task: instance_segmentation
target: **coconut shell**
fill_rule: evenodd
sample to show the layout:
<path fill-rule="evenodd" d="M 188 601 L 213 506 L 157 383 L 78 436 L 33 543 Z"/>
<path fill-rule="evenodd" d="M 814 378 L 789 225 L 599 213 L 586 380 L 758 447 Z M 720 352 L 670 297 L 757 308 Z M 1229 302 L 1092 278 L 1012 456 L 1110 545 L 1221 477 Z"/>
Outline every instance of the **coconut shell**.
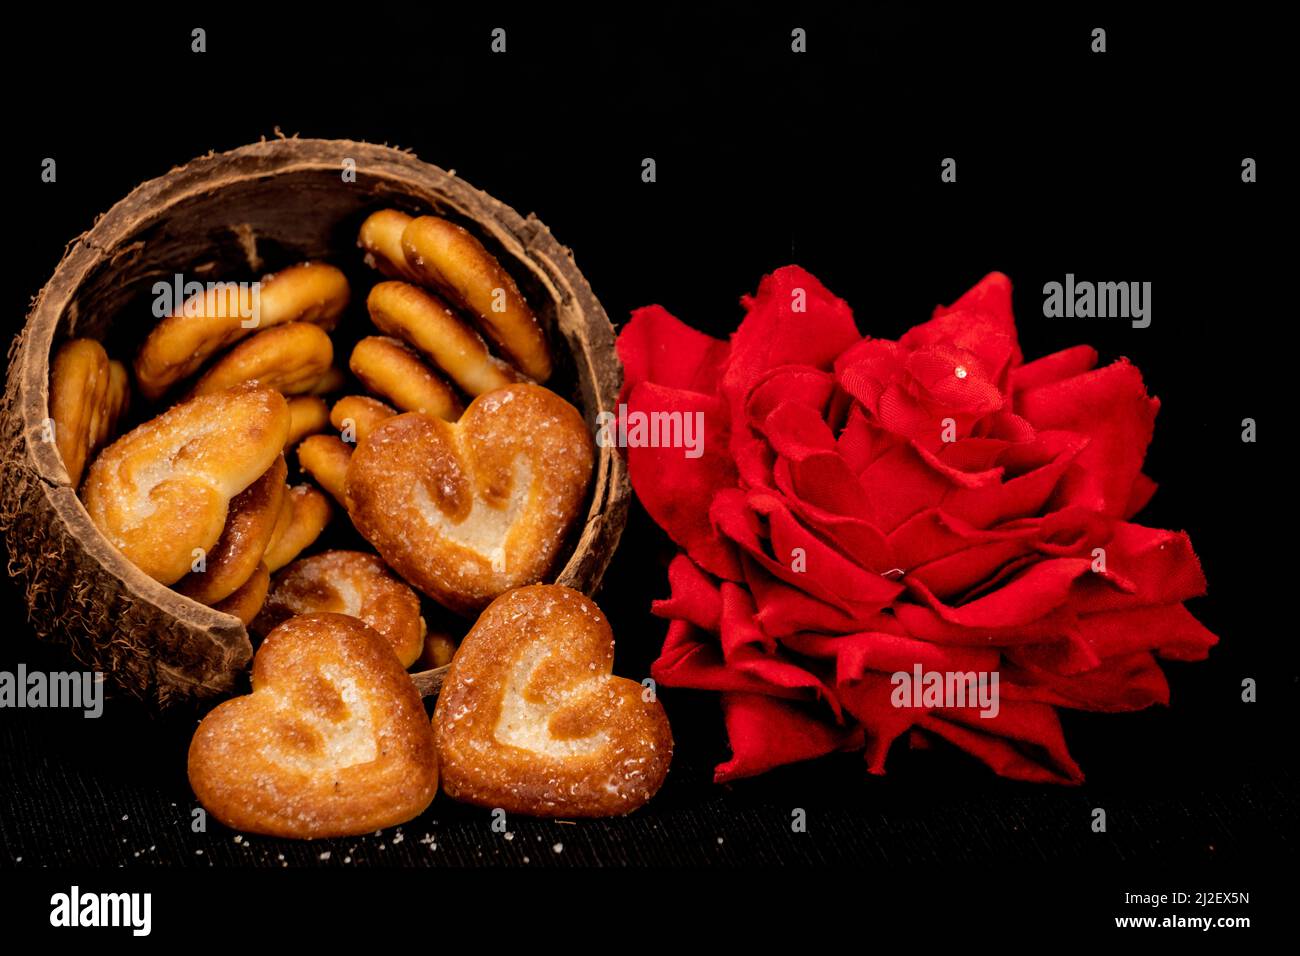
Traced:
<path fill-rule="evenodd" d="M 558 370 L 551 384 L 573 401 L 594 428 L 598 413 L 614 411 L 622 375 L 609 319 L 567 249 L 534 216 L 525 217 L 450 173 L 397 149 L 349 141 L 279 138 L 202 157 L 139 186 L 72 243 L 31 307 L 24 329 L 10 347 L 8 380 L 0 407 L 0 530 L 7 539 L 10 572 L 25 597 L 32 626 L 39 638 L 63 644 L 83 666 L 104 671 L 111 685 L 160 708 L 230 692 L 252 658 L 250 636 L 238 619 L 188 599 L 146 576 L 118 552 L 90 521 L 47 430 L 49 366 L 56 346 L 78 335 L 109 341 L 109 352 L 122 358 L 154 320 L 145 303 L 154 284 L 181 272 L 187 280 L 256 279 L 270 269 L 309 259 L 323 259 L 347 268 L 360 261 L 356 233 L 366 214 L 385 207 L 442 215 L 465 226 L 500 259 L 547 328 Z M 614 448 L 599 448 L 590 505 L 555 582 L 592 594 L 599 585 L 625 524 L 629 490 L 622 460 Z M 413 677 L 423 693 L 436 693 L 443 674 L 432 670 Z M 344 179 L 348 159 L 355 163 L 355 182 Z"/>

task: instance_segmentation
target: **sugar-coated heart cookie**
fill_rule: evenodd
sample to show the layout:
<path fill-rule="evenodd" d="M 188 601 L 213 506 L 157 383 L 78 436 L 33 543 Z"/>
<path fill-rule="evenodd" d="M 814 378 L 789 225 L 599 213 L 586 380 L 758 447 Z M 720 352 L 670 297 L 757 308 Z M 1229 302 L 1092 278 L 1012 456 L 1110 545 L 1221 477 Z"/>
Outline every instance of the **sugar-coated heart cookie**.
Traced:
<path fill-rule="evenodd" d="M 434 717 L 443 787 L 449 796 L 472 804 L 535 816 L 589 817 L 625 814 L 643 805 L 657 792 L 667 773 L 674 744 L 662 705 L 637 682 L 611 675 L 615 642 L 607 620 L 595 604 L 579 592 L 556 585 L 535 585 L 504 593 L 485 610 L 458 649 L 442 687 Z"/>
<path fill-rule="evenodd" d="M 476 398 L 456 424 L 418 413 L 405 413 L 378 424 L 352 454 L 346 474 L 345 498 L 355 527 L 405 580 L 447 607 L 464 614 L 475 611 L 509 588 L 542 580 L 551 569 L 584 502 L 594 460 L 593 441 L 579 412 L 548 389 L 527 383 L 517 383 Z"/>
<path fill-rule="evenodd" d="M 137 427 L 102 451 L 92 464 L 81 492 L 88 514 L 108 539 L 143 571 L 164 584 L 172 584 L 190 571 L 195 548 L 210 552 L 224 530 L 230 500 L 263 475 L 281 453 L 291 419 L 284 398 L 269 388 L 246 385 L 218 393 L 194 398 Z"/>
<path fill-rule="evenodd" d="M 425 625 L 417 595 L 393 575 L 378 557 L 364 552 L 333 550 L 295 561 L 277 576 L 267 600 L 253 628 L 265 634 L 289 617 L 316 612 L 346 613 L 361 620 L 385 637 L 403 667 L 410 667 L 419 657 L 424 646 Z"/>
<path fill-rule="evenodd" d="M 432 731 L 419 694 L 384 639 L 359 619 L 341 614 L 310 614 L 289 619 L 269 633 L 253 659 L 252 694 L 222 703 L 202 721 L 189 747 L 188 769 L 191 786 L 203 806 L 222 823 L 239 830 L 289 838 L 314 838 L 357 835 L 409 821 L 431 804 L 437 789 L 437 759 Z"/>
<path fill-rule="evenodd" d="M 287 491 L 285 483 L 287 467 L 282 454 L 263 476 L 231 500 L 224 530 L 216 545 L 205 557 L 203 570 L 191 572 L 174 584 L 174 589 L 202 603 L 211 605 L 230 597 L 250 579 L 261 562 L 279 521 L 284 497 Z"/>

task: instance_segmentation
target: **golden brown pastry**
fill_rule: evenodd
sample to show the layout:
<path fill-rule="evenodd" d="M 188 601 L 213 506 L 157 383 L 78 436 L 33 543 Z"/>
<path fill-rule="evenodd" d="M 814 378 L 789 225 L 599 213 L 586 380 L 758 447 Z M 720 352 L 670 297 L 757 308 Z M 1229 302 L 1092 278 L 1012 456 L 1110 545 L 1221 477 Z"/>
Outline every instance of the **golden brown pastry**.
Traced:
<path fill-rule="evenodd" d="M 384 336 L 370 336 L 361 339 L 354 348 L 349 363 L 350 369 L 368 390 L 385 398 L 404 411 L 420 411 L 452 422 L 459 417 L 463 409 L 453 389 L 425 365 L 415 352 L 396 339 Z"/>
<path fill-rule="evenodd" d="M 553 371 L 545 333 L 510 275 L 476 237 L 462 227 L 440 217 L 422 216 L 412 220 L 404 230 L 401 241 L 406 266 L 449 299 L 469 312 L 493 340 L 524 374 L 538 382 L 545 382 Z"/>
<path fill-rule="evenodd" d="M 421 654 L 425 628 L 418 597 L 409 587 L 396 578 L 376 556 L 362 552 L 337 550 L 324 552 L 294 562 L 276 577 L 270 594 L 255 624 L 255 630 L 266 633 L 289 617 L 316 612 L 332 612 L 350 615 L 363 621 L 383 636 L 404 668 L 414 663 Z"/>
<path fill-rule="evenodd" d="M 91 465 L 81 495 L 90 517 L 114 546 L 148 575 L 170 585 L 189 572 L 195 548 L 210 552 L 224 531 L 230 500 L 263 475 L 280 454 L 289 428 L 289 411 L 283 398 L 275 390 L 247 385 L 216 394 L 196 397 L 139 426 L 102 451 Z"/>
<path fill-rule="evenodd" d="M 263 559 L 271 572 L 277 571 L 292 561 L 318 538 L 330 520 L 332 509 L 327 498 L 318 490 L 307 484 L 301 484 L 286 489 L 280 515 L 265 552 Z"/>
<path fill-rule="evenodd" d="M 443 788 L 450 797 L 470 803 L 533 816 L 592 817 L 626 814 L 646 803 L 662 785 L 672 759 L 673 739 L 663 707 L 636 682 L 611 675 L 615 640 L 601 609 L 577 591 L 554 585 L 534 585 L 505 593 L 487 608 L 460 645 L 442 686 L 434 717 Z"/>
<path fill-rule="evenodd" d="M 342 390 L 347 386 L 348 382 L 347 374 L 337 366 L 331 366 L 312 387 L 310 391 L 310 395 L 321 396 L 332 394 Z"/>
<path fill-rule="evenodd" d="M 188 777 L 197 799 L 217 820 L 235 829 L 281 837 L 310 839 L 364 834 L 411 820 L 429 806 L 437 791 L 437 758 L 430 724 L 417 690 L 381 636 L 356 618 L 337 614 L 312 614 L 289 619 L 269 633 L 254 658 L 251 694 L 222 703 L 203 720 L 190 743 Z"/>
<path fill-rule="evenodd" d="M 406 413 L 379 424 L 357 448 L 348 465 L 344 497 L 355 527 L 405 580 L 445 606 L 463 614 L 480 609 L 503 590 L 542 580 L 552 567 L 585 499 L 594 459 L 593 441 L 579 412 L 548 389 L 519 382 L 475 399 L 457 424 L 418 413 Z"/>
<path fill-rule="evenodd" d="M 298 445 L 297 454 L 300 467 L 341 505 L 346 509 L 346 474 L 351 455 L 351 447 L 334 435 L 312 435 Z"/>
<path fill-rule="evenodd" d="M 291 421 L 289 436 L 286 443 L 286 448 L 293 446 L 309 435 L 323 432 L 329 423 L 329 408 L 324 400 L 314 395 L 304 395 L 288 399 Z"/>
<path fill-rule="evenodd" d="M 399 414 L 397 410 L 376 399 L 365 396 L 345 396 L 337 401 L 330 411 L 329 421 L 341 434 L 342 440 L 346 443 L 355 444 L 363 441 L 374 428 L 383 421 Z"/>
<path fill-rule="evenodd" d="M 308 262 L 285 269 L 262 279 L 256 296 L 251 284 L 221 283 L 194 297 L 159 322 L 146 339 L 135 360 L 136 379 L 141 392 L 151 401 L 159 398 L 174 385 L 192 375 L 214 354 L 256 331 L 295 321 L 309 322 L 330 329 L 349 302 L 348 282 L 340 270 L 324 263 Z"/>
<path fill-rule="evenodd" d="M 231 500 L 224 529 L 218 542 L 205 558 L 203 571 L 193 571 L 174 584 L 174 589 L 204 604 L 213 605 L 231 596 L 251 578 L 261 563 L 279 519 L 286 490 L 287 467 L 283 455 L 279 455 L 269 469 L 255 482 Z"/>
<path fill-rule="evenodd" d="M 375 284 L 368 297 L 367 304 L 372 321 L 381 332 L 407 342 L 444 372 L 465 392 L 473 396 L 510 384 L 520 377 L 509 365 L 491 354 L 481 336 L 457 317 L 446 304 L 430 292 L 405 282 L 388 281 Z"/>
<path fill-rule="evenodd" d="M 423 646 L 420 656 L 415 663 L 415 667 L 420 670 L 431 670 L 449 665 L 454 656 L 458 645 L 456 641 L 450 634 L 440 631 L 427 631 L 424 639 Z"/>
<path fill-rule="evenodd" d="M 244 382 L 255 382 L 275 389 L 286 395 L 310 392 L 330 368 L 333 357 L 333 346 L 328 334 L 316 325 L 304 322 L 292 322 L 261 331 L 237 345 L 215 363 L 199 380 L 193 391 L 197 395 L 220 391 Z"/>
<path fill-rule="evenodd" d="M 402 234 L 413 217 L 397 210 L 385 209 L 372 214 L 362 223 L 357 244 L 365 251 L 364 262 L 387 276 L 412 282 L 420 282 L 420 276 L 407 264 L 402 247 Z"/>
<path fill-rule="evenodd" d="M 78 487 L 88 458 L 109 439 L 126 409 L 129 391 L 126 372 L 121 363 L 109 359 L 102 345 L 96 341 L 82 338 L 66 342 L 56 354 L 51 370 L 49 406 L 55 444 L 60 453 L 73 488 Z"/>
<path fill-rule="evenodd" d="M 251 576 L 235 591 L 223 600 L 212 604 L 214 609 L 237 617 L 246 627 L 256 618 L 267 596 L 270 583 L 269 570 L 264 562 L 260 562 Z"/>
<path fill-rule="evenodd" d="M 130 377 L 125 365 L 116 359 L 110 359 L 109 364 L 109 381 L 108 404 L 109 413 L 100 430 L 100 440 L 101 444 L 114 435 L 130 404 Z"/>

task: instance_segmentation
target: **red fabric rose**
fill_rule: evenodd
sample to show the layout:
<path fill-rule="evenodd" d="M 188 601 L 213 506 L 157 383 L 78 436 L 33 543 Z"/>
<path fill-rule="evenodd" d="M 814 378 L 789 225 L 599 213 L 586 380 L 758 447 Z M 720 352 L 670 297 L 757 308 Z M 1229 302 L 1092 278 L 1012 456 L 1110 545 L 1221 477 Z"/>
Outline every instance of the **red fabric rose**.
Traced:
<path fill-rule="evenodd" d="M 967 750 L 1005 777 L 1074 784 L 1083 779 L 1064 742 L 1056 708 L 1122 712 L 1168 702 L 1168 685 L 1156 659 L 1200 660 L 1217 640 L 1182 605 L 1206 587 L 1188 536 L 1132 523 L 1156 487 L 1141 470 L 1159 404 L 1126 359 L 1097 369 L 1097 352 L 1083 345 L 1025 364 L 1018 345 L 1008 278 L 996 273 L 896 341 L 861 337 L 848 306 L 803 269 L 789 265 L 764 278 L 756 295 L 742 300 L 747 316 L 727 344 L 694 331 L 656 305 L 638 310 L 618 339 L 628 415 L 702 412 L 703 454 L 689 458 L 680 447 L 628 447 L 630 481 L 646 509 L 682 549 L 669 568 L 671 595 L 653 608 L 672 623 L 652 674 L 663 685 L 719 691 L 733 755 L 714 774 L 720 782 L 842 749 L 863 749 L 870 771 L 883 772 L 889 747 L 902 735 L 918 746 L 934 735 Z M 1000 704 L 991 720 L 974 706 L 895 706 L 893 673 L 998 673 Z"/>

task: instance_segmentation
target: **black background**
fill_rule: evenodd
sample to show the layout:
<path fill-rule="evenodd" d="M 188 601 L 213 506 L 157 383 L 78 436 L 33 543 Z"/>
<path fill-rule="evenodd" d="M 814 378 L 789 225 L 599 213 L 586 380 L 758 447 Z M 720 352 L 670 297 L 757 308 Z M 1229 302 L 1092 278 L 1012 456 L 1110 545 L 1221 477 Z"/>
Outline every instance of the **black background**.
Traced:
<path fill-rule="evenodd" d="M 1070 876 L 1104 890 L 1084 911 L 1095 922 L 1120 913 L 1123 889 L 1176 889 L 1192 873 L 1200 889 L 1265 887 L 1263 863 L 1295 853 L 1294 625 L 1278 613 L 1291 584 L 1289 495 L 1278 451 L 1294 410 L 1284 395 L 1293 309 L 1283 257 L 1285 164 L 1276 139 L 1293 118 L 1281 102 L 1279 30 L 1244 9 L 1201 21 L 1143 23 L 1096 6 L 1065 14 L 1002 10 L 958 13 L 896 4 L 858 9 L 659 4 L 598 13 L 528 13 L 491 5 L 468 17 L 434 7 L 111 15 L 44 11 L 8 29 L 6 182 L 15 198 L 3 293 L 12 333 L 69 242 L 135 185 L 193 157 L 277 133 L 400 144 L 543 222 L 569 247 L 617 326 L 638 306 L 658 302 L 694 326 L 724 337 L 741 318 L 738 298 L 774 267 L 797 261 L 850 303 L 864 332 L 894 338 L 995 268 L 1010 275 L 1026 358 L 1083 342 L 1134 361 L 1163 405 L 1146 469 L 1162 486 L 1140 521 L 1189 532 L 1209 578 L 1209 595 L 1189 606 L 1222 640 L 1206 664 L 1169 665 L 1172 706 L 1129 715 L 1063 714 L 1067 738 L 1088 782 L 1070 790 L 1009 783 L 952 749 L 893 753 L 887 777 L 868 777 L 858 755 L 840 755 L 719 788 L 710 769 L 728 755 L 715 699 L 664 690 L 680 746 L 667 786 L 648 807 L 628 820 L 576 824 L 512 820 L 512 841 L 490 831 L 487 813 L 440 798 L 423 818 L 377 837 L 303 844 L 190 831 L 184 754 L 194 714 L 156 719 L 115 698 L 100 721 L 51 712 L 0 711 L 0 868 L 153 866 L 572 865 L 845 865 L 874 880 L 900 869 L 937 878 L 979 867 Z M 616 627 L 619 673 L 643 676 L 666 629 L 647 606 L 666 592 L 667 541 L 637 508 L 599 599 Z M 1042 318 L 1041 286 L 1070 272 L 1081 279 L 1153 282 L 1153 324 Z M 22 626 L 22 596 L 5 586 L 0 668 L 61 666 Z M 508 29 L 508 53 L 489 52 L 491 27 Z M 1108 28 L 1108 52 L 1089 52 L 1092 27 Z M 1260 183 L 1241 183 L 1243 157 L 1258 159 Z M 808 53 L 790 53 L 790 29 L 808 30 Z M 1240 441 L 1242 418 L 1258 419 L 1259 443 Z M 1244 677 L 1260 682 L 1259 703 L 1240 702 Z M 190 53 L 192 27 L 206 28 L 208 53 Z M 57 158 L 58 183 L 40 182 L 40 161 Z M 957 159 L 958 182 L 940 183 L 939 162 Z M 791 833 L 792 808 L 808 810 L 808 833 Z M 1091 832 L 1091 808 L 1107 809 L 1108 833 Z M 657 160 L 657 183 L 641 181 L 642 158 Z"/>

